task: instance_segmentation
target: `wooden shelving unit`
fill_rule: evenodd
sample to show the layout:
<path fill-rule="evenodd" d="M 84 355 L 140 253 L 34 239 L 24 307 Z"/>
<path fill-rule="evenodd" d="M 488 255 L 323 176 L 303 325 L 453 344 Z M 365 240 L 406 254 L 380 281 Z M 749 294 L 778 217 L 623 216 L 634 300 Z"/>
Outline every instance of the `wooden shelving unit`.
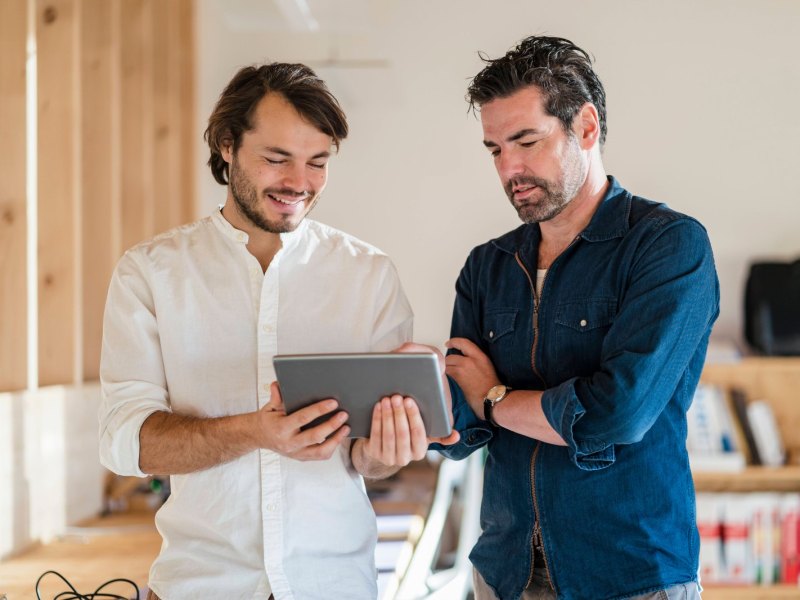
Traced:
<path fill-rule="evenodd" d="M 696 490 L 702 492 L 800 492 L 800 465 L 791 465 L 777 468 L 755 466 L 747 467 L 741 472 L 697 472 L 693 473 Z"/>
<path fill-rule="evenodd" d="M 800 597 L 800 587 L 788 585 L 754 586 L 735 586 L 713 585 L 704 585 L 704 590 L 702 594 L 703 600 L 796 600 Z"/>
<path fill-rule="evenodd" d="M 789 459 L 789 464 L 778 468 L 750 466 L 739 472 L 694 472 L 695 487 L 698 492 L 800 492 L 800 358 L 748 357 L 736 362 L 706 365 L 701 378 L 702 382 L 721 386 L 725 388 L 739 388 L 745 392 L 749 400 L 764 400 L 769 402 L 774 412 Z M 800 586 L 784 584 L 765 586 L 741 586 L 704 584 L 703 600 L 763 600 L 800 599 Z"/>

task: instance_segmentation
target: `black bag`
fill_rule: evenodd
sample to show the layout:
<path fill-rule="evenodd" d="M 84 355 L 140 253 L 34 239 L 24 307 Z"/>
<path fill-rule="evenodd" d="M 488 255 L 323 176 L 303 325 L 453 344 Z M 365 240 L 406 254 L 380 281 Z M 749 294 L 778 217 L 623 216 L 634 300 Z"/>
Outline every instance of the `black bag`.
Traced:
<path fill-rule="evenodd" d="M 767 355 L 800 355 L 800 259 L 790 263 L 764 262 L 751 264 L 745 291 L 745 339 L 756 350 Z"/>

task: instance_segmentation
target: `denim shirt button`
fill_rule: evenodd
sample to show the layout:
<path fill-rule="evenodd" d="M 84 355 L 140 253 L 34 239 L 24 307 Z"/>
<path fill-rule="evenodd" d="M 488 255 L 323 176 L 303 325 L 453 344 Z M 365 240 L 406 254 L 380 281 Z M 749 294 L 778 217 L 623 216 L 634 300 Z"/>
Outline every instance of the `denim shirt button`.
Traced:
<path fill-rule="evenodd" d="M 587 325 L 587 321 L 586 319 L 582 319 L 580 322 L 580 326 L 582 327 L 586 327 Z"/>
<path fill-rule="evenodd" d="M 490 331 L 488 335 L 489 335 L 489 338 L 493 338 L 494 336 L 494 331 Z"/>
<path fill-rule="evenodd" d="M 475 442 L 475 436 L 474 434 L 470 434 L 468 437 L 468 442 L 471 444 Z"/>

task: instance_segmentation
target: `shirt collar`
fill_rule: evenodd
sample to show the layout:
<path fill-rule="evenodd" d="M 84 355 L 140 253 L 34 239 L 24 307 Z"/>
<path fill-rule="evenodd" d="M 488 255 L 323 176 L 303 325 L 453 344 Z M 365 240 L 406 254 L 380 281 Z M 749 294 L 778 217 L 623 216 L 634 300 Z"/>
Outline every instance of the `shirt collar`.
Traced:
<path fill-rule="evenodd" d="M 236 243 L 246 245 L 249 241 L 249 235 L 245 232 L 236 228 L 229 222 L 225 218 L 222 214 L 222 209 L 224 205 L 219 205 L 212 213 L 211 218 L 219 231 L 224 235 Z M 285 250 L 294 246 L 301 237 L 306 225 L 306 219 L 304 218 L 295 230 L 279 234 L 282 244 L 281 248 Z"/>

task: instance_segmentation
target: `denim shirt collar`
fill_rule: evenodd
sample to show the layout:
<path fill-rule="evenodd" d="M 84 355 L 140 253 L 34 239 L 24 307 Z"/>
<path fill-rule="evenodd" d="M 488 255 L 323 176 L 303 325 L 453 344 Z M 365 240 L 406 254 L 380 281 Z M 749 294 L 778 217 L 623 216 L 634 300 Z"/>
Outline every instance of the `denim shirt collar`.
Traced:
<path fill-rule="evenodd" d="M 589 242 L 605 241 L 611 239 L 622 237 L 628 232 L 631 206 L 631 195 L 619 183 L 613 176 L 608 176 L 609 186 L 601 202 L 587 227 L 580 233 L 580 237 Z M 490 242 L 500 249 L 511 254 L 515 253 L 522 247 L 537 247 L 541 236 L 539 224 L 526 224 Z M 618 207 L 619 202 L 624 203 L 625 209 L 620 211 Z"/>

